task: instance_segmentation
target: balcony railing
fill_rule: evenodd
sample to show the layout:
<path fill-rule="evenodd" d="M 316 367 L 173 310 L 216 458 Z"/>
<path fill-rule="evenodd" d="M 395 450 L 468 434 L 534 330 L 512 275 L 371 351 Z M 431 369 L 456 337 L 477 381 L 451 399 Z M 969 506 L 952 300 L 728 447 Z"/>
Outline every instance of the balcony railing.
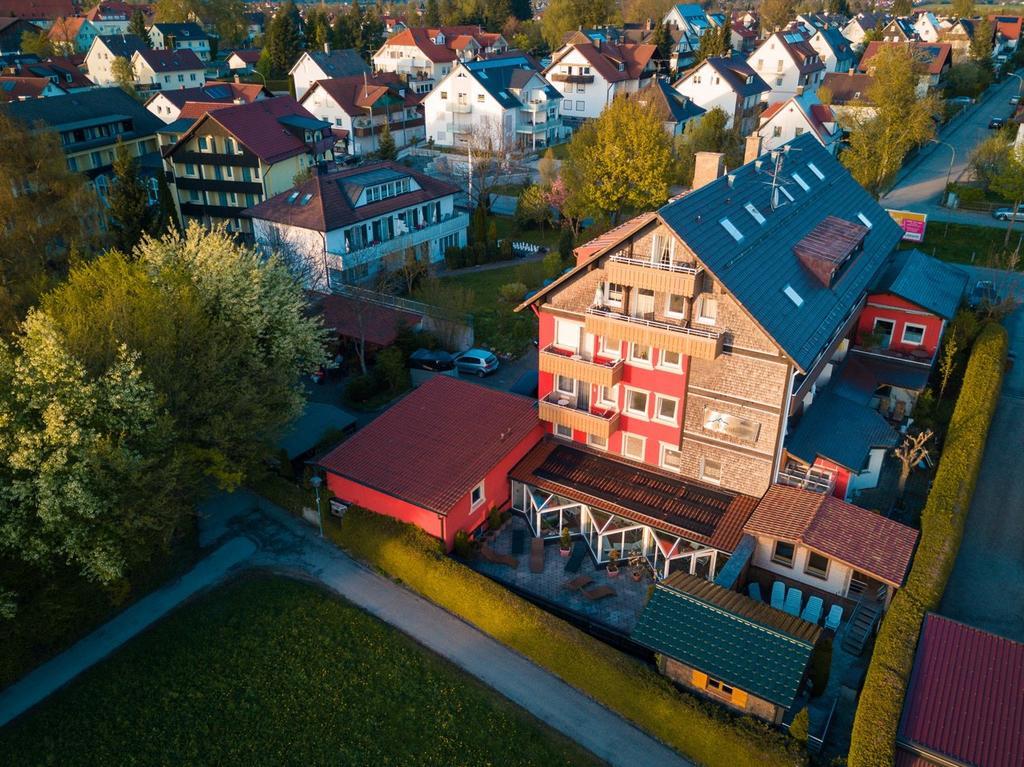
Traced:
<path fill-rule="evenodd" d="M 532 123 L 528 122 L 524 122 L 517 125 L 516 132 L 530 134 L 546 132 L 550 127 L 553 127 L 554 123 L 544 122 L 536 122 Z"/>
<path fill-rule="evenodd" d="M 328 259 L 332 268 L 344 269 L 426 241 L 441 238 L 468 228 L 469 216 L 464 212 L 456 212 L 444 216 L 438 221 L 422 224 L 392 238 L 357 245 L 350 248 L 347 252 L 339 253 L 328 251 Z"/>
<path fill-rule="evenodd" d="M 451 112 L 461 114 L 469 114 L 472 110 L 472 104 L 466 102 L 448 101 L 446 104 L 446 109 Z"/>
<path fill-rule="evenodd" d="M 539 371 L 564 376 L 601 386 L 613 386 L 621 382 L 624 366 L 623 361 L 593 357 L 588 359 L 580 355 L 560 349 L 552 344 L 542 350 L 539 356 Z"/>
<path fill-rule="evenodd" d="M 589 84 L 594 82 L 594 75 L 573 74 L 561 73 L 554 73 L 549 76 L 550 81 L 577 84 Z"/>
<path fill-rule="evenodd" d="M 571 396 L 553 392 L 539 401 L 538 415 L 540 419 L 553 424 L 563 426 L 608 440 L 618 427 L 620 414 L 616 411 L 591 411 L 578 408 Z"/>
<path fill-rule="evenodd" d="M 670 261 L 638 258 L 623 253 L 612 255 L 607 265 L 608 281 L 637 288 L 691 297 L 696 294 L 697 284 L 697 276 L 703 271 L 701 266 Z"/>
<path fill-rule="evenodd" d="M 835 486 L 835 476 L 816 472 L 806 472 L 791 468 L 779 471 L 777 480 L 779 484 L 795 487 L 823 494 L 830 494 Z"/>
<path fill-rule="evenodd" d="M 528 101 L 522 105 L 521 110 L 534 113 L 542 113 L 547 111 L 551 103 L 547 101 Z"/>
<path fill-rule="evenodd" d="M 676 352 L 701 359 L 714 360 L 721 354 L 724 341 L 720 332 L 660 321 L 649 317 L 641 317 L 622 314 L 606 307 L 594 306 L 586 309 L 585 324 L 586 332 L 618 340 Z"/>

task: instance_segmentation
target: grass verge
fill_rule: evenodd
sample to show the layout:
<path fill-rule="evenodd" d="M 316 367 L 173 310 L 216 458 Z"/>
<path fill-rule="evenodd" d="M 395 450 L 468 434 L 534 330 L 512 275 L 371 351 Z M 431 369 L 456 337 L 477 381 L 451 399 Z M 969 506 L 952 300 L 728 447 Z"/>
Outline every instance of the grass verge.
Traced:
<path fill-rule="evenodd" d="M 895 741 L 904 698 L 912 669 L 920 628 L 926 613 L 937 608 L 954 565 L 983 456 L 987 434 L 998 399 L 1004 368 L 1008 341 L 1005 328 L 991 323 L 979 334 L 972 351 L 959 397 L 951 419 L 940 463 L 922 515 L 921 539 L 905 587 L 898 592 L 881 625 L 855 717 L 848 763 L 852 767 L 891 767 L 895 762 Z"/>
<path fill-rule="evenodd" d="M 1006 226 L 991 227 L 933 221 L 928 223 L 924 241 L 918 244 L 904 243 L 904 249 L 914 247 L 943 261 L 1001 268 L 1006 268 L 1004 253 L 1004 242 L 1006 235 Z M 1010 251 L 1016 246 L 1023 233 L 1016 225 L 1009 240 Z"/>
<path fill-rule="evenodd" d="M 377 619 L 311 585 L 263 575 L 234 582 L 181 609 L 0 733 L 0 747 L 5 763 L 79 765 L 113 764 L 306 765 L 538 765 L 597 765 L 598 760 L 467 675 Z"/>

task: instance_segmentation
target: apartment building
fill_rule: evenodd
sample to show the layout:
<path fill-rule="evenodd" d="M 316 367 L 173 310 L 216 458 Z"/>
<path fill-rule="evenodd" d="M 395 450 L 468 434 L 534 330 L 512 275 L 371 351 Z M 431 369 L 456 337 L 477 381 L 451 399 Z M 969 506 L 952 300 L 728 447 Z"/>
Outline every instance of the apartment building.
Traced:
<path fill-rule="evenodd" d="M 148 30 L 150 41 L 154 50 L 181 51 L 192 51 L 201 61 L 206 62 L 210 61 L 211 55 L 210 36 L 197 24 L 192 22 L 180 23 L 159 22 L 152 25 Z"/>
<path fill-rule="evenodd" d="M 180 219 L 184 224 L 193 219 L 205 224 L 226 223 L 231 230 L 247 234 L 251 232 L 249 221 L 241 215 L 244 210 L 294 186 L 294 179 L 316 165 L 333 159 L 333 140 L 329 124 L 315 118 L 291 97 L 282 96 L 244 104 L 186 103 L 177 121 L 160 128 L 159 137 L 164 166 Z"/>
<path fill-rule="evenodd" d="M 765 99 L 769 103 L 784 100 L 803 93 L 815 91 L 824 77 L 826 68 L 821 56 L 809 42 L 803 33 L 796 31 L 776 32 L 761 44 L 747 60 L 749 65 L 767 82 L 771 90 Z"/>
<path fill-rule="evenodd" d="M 374 71 L 397 73 L 403 77 L 415 93 L 426 94 L 445 76 L 450 72 L 456 62 L 473 60 L 501 54 L 508 50 L 508 45 L 502 34 L 485 32 L 478 26 L 465 25 L 433 28 L 413 27 L 403 29 L 388 39 L 372 57 Z"/>
<path fill-rule="evenodd" d="M 255 241 L 270 250 L 277 250 L 300 264 L 307 287 L 323 291 L 345 285 L 364 284 L 403 265 L 410 255 L 429 267 L 442 261 L 446 248 L 466 245 L 469 215 L 455 207 L 457 187 L 392 162 L 381 162 L 317 175 L 245 211 L 252 224 Z"/>

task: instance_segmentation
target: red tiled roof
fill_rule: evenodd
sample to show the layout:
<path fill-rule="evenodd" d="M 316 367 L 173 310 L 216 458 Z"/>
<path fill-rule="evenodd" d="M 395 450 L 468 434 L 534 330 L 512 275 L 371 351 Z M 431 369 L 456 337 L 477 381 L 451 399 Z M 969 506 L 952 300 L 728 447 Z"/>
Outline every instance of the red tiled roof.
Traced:
<path fill-rule="evenodd" d="M 788 101 L 779 101 L 771 104 L 763 110 L 760 116 L 762 120 L 767 120 L 769 119 L 779 112 Z"/>
<path fill-rule="evenodd" d="M 917 746 L 942 755 L 953 762 L 988 767 L 1020 767 L 1024 762 L 1024 644 L 931 613 L 926 616 L 919 643 L 899 729 L 898 742 Z"/>
<path fill-rule="evenodd" d="M 221 82 L 210 80 L 200 87 L 161 91 L 156 92 L 147 102 L 148 103 L 160 95 L 179 108 L 184 108 L 186 104 L 192 103 L 189 113 L 180 116 L 195 118 L 211 110 L 201 108 L 197 105 L 204 103 L 216 103 L 233 106 L 236 99 L 241 99 L 245 104 L 257 100 L 261 94 L 267 99 L 273 95 L 259 83 L 237 83 L 230 81 Z"/>
<path fill-rule="evenodd" d="M 862 55 L 857 71 L 861 73 L 868 72 L 867 63 L 881 50 L 882 46 L 907 45 L 913 45 L 926 65 L 928 74 L 933 75 L 939 75 L 947 65 L 951 63 L 952 57 L 952 49 L 950 43 L 916 41 L 912 43 L 871 41 Z"/>
<path fill-rule="evenodd" d="M 76 64 L 74 58 L 66 57 L 52 57 L 43 62 L 19 62 L 13 68 L 14 73 L 21 77 L 34 77 L 57 78 L 57 84 L 66 89 L 70 87 L 81 88 L 92 87 L 93 83 L 83 74 Z M 67 82 L 70 76 L 71 81 Z"/>
<path fill-rule="evenodd" d="M 422 319 L 421 315 L 415 313 L 334 294 L 327 294 L 318 299 L 326 327 L 347 338 L 364 338 L 367 343 L 380 347 L 390 346 L 394 342 L 401 327 L 417 325 Z"/>
<path fill-rule="evenodd" d="M 16 17 L 28 19 L 55 19 L 61 17 L 74 16 L 75 10 L 72 0 L 0 0 L 0 16 L 9 17 Z"/>
<path fill-rule="evenodd" d="M 372 107 L 377 115 L 383 107 L 376 107 L 376 103 L 389 92 L 394 99 L 402 99 L 402 103 L 387 107 L 388 112 L 394 111 L 418 104 L 422 96 L 413 92 L 412 88 L 407 88 L 397 73 L 385 72 L 366 77 L 360 75 L 316 81 L 299 102 L 304 104 L 313 97 L 314 91 L 321 90 L 331 97 L 345 113 L 351 116 L 367 114 Z M 404 97 L 398 95 L 398 89 L 405 89 Z"/>
<path fill-rule="evenodd" d="M 486 33 L 479 26 L 463 25 L 437 28 L 410 27 L 400 31 L 385 42 L 383 48 L 391 45 L 416 47 L 430 60 L 435 63 L 451 62 L 457 60 L 456 46 L 458 42 L 458 50 L 463 49 L 468 42 L 467 38 L 472 38 L 484 49 L 493 45 L 501 39 L 501 35 L 496 33 Z M 440 45 L 432 41 L 440 34 L 444 35 L 445 43 Z"/>
<path fill-rule="evenodd" d="M 547 437 L 531 450 L 509 473 L 509 477 L 542 489 L 726 552 L 733 551 L 742 536 L 744 524 L 757 504 L 757 498 L 727 491 L 651 467 L 576 444 L 570 445 Z"/>
<path fill-rule="evenodd" d="M 137 55 L 144 60 L 155 73 L 190 71 L 204 69 L 205 66 L 192 49 L 162 50 L 153 50 L 148 48 L 137 51 Z"/>
<path fill-rule="evenodd" d="M 237 49 L 228 54 L 227 59 L 231 58 L 233 56 L 237 56 L 244 62 L 248 64 L 257 64 L 262 52 L 261 49 Z"/>
<path fill-rule="evenodd" d="M 580 32 L 570 37 L 564 48 L 554 54 L 551 64 L 544 71 L 545 76 L 565 55 L 576 49 L 607 82 L 616 82 L 640 78 L 656 51 L 656 46 L 648 44 L 616 44 L 602 41 L 600 47 Z M 619 69 L 621 63 L 623 68 Z"/>
<path fill-rule="evenodd" d="M 53 41 L 64 43 L 74 43 L 82 26 L 87 20 L 83 17 L 57 18 L 48 31 L 48 38 Z"/>
<path fill-rule="evenodd" d="M 574 249 L 574 253 L 578 264 L 584 261 L 609 246 L 616 244 L 627 230 L 634 231 L 647 224 L 657 216 L 652 210 L 640 214 L 628 220 Z"/>
<path fill-rule="evenodd" d="M 917 531 L 870 511 L 845 502 L 833 496 L 781 485 L 773 485 L 757 505 L 756 509 L 744 527 L 745 532 L 802 544 L 825 555 L 839 560 L 896 587 L 901 586 L 908 570 L 918 535 Z"/>
<path fill-rule="evenodd" d="M 990 15 L 987 19 L 995 25 L 995 32 L 1002 34 L 1007 40 L 1017 40 L 1021 37 L 1022 27 L 1024 23 L 1024 18 L 1014 16 Z"/>
<path fill-rule="evenodd" d="M 0 76 L 0 101 L 9 101 L 24 98 L 36 98 L 40 96 L 47 86 L 52 84 L 48 78 L 40 77 Z"/>
<path fill-rule="evenodd" d="M 405 501 L 445 515 L 483 479 L 490 470 L 540 426 L 533 400 L 439 374 L 430 379 L 322 459 L 320 464 L 328 471 Z"/>

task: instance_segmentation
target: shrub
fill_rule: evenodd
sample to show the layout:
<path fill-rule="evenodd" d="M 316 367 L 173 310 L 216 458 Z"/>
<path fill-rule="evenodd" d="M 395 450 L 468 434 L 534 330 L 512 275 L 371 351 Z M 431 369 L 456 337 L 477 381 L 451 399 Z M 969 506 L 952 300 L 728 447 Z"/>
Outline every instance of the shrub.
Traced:
<path fill-rule="evenodd" d="M 359 375 L 350 380 L 345 389 L 345 396 L 349 401 L 357 403 L 362 403 L 367 401 L 377 394 L 379 389 L 377 380 L 371 375 Z"/>
<path fill-rule="evenodd" d="M 616 650 L 533 605 L 453 559 L 443 555 L 438 541 L 412 526 L 352 506 L 340 523 L 332 518 L 326 521 L 325 533 L 347 550 L 540 665 L 603 705 L 625 717 L 695 761 L 714 767 L 768 767 L 804 764 L 806 759 L 795 744 L 767 725 L 748 718 L 736 717 L 713 705 L 678 692 L 648 666 Z"/>
<path fill-rule="evenodd" d="M 922 622 L 926 613 L 937 608 L 954 564 L 982 459 L 988 431 L 997 402 L 1003 374 L 1007 347 L 1007 333 L 1001 326 L 991 323 L 980 332 L 972 350 L 959 397 L 950 422 L 940 463 L 922 515 L 921 538 L 906 585 L 896 595 L 881 625 L 855 718 L 849 755 L 850 767 L 887 767 L 894 763 L 896 734 Z"/>
<path fill-rule="evenodd" d="M 493 505 L 488 512 L 488 528 L 493 531 L 499 529 L 502 524 L 502 516 L 500 510 Z"/>
<path fill-rule="evenodd" d="M 411 384 L 409 371 L 406 367 L 404 355 L 398 347 L 392 346 L 380 351 L 377 355 L 375 365 L 375 374 L 389 392 L 397 394 L 409 388 Z"/>
<path fill-rule="evenodd" d="M 563 267 L 563 262 L 561 254 L 557 251 L 552 250 L 543 259 L 543 266 L 545 277 L 553 279 L 558 277 L 562 271 Z"/>
<path fill-rule="evenodd" d="M 795 716 L 790 725 L 789 730 L 790 736 L 799 743 L 806 744 L 809 733 L 809 712 L 807 707 L 803 707 Z"/>
<path fill-rule="evenodd" d="M 516 304 L 520 302 L 527 291 L 526 285 L 521 282 L 512 282 L 504 285 L 499 288 L 499 300 L 505 303 Z"/>
<path fill-rule="evenodd" d="M 456 534 L 454 540 L 454 551 L 457 556 L 464 560 L 468 559 L 472 551 L 472 547 L 467 534 L 464 530 L 459 530 Z"/>
<path fill-rule="evenodd" d="M 825 691 L 829 681 L 833 650 L 833 641 L 831 637 L 825 637 L 819 644 L 814 653 L 811 662 L 810 677 L 812 685 L 812 697 L 820 697 Z"/>
<path fill-rule="evenodd" d="M 562 550 L 568 550 L 571 545 L 571 535 L 570 531 L 568 527 L 562 527 L 560 542 Z"/>

